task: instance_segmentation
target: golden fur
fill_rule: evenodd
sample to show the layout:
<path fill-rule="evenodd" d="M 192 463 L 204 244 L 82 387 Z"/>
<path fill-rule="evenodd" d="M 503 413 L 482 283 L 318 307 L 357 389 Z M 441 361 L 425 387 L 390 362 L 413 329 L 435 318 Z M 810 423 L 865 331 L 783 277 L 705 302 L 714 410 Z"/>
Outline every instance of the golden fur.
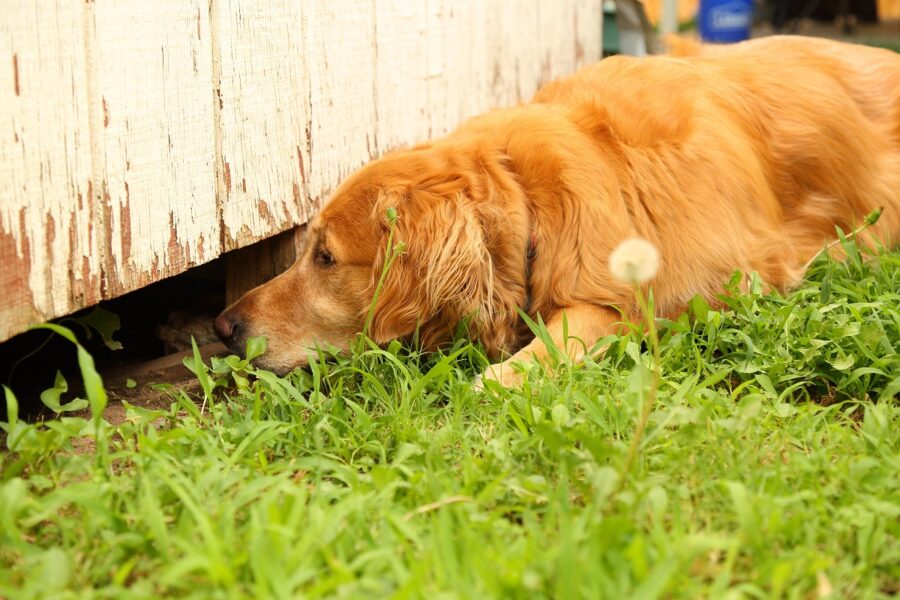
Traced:
<path fill-rule="evenodd" d="M 696 293 L 713 302 L 734 269 L 758 273 L 767 284 L 783 290 L 799 282 L 804 266 L 835 234 L 835 226 L 851 231 L 874 207 L 885 207 L 880 223 L 866 233 L 892 245 L 900 239 L 900 56 L 888 51 L 811 38 L 773 37 L 715 49 L 682 44 L 674 56 L 640 59 L 613 57 L 542 87 L 531 103 L 473 118 L 446 137 L 372 161 L 346 180 L 309 228 L 307 250 L 289 271 L 249 293 L 217 318 L 217 328 L 237 348 L 248 335 L 267 335 L 269 347 L 259 364 L 280 371 L 306 363 L 308 350 L 325 344 L 344 348 L 363 326 L 385 258 L 388 207 L 398 211 L 395 239 L 405 242 L 405 252 L 394 264 L 375 303 L 371 335 L 378 343 L 418 333 L 428 349 L 450 340 L 461 320 L 494 358 L 509 358 L 486 375 L 511 385 L 517 380 L 508 363 L 547 355 L 542 343 L 526 336 L 516 309 L 542 316 L 556 342 L 576 358 L 623 319 L 639 319 L 630 289 L 610 276 L 607 263 L 611 251 L 624 239 L 640 235 L 655 244 L 662 258 L 653 286 L 659 315 L 675 316 Z M 564 313 L 572 341 L 562 339 Z"/>

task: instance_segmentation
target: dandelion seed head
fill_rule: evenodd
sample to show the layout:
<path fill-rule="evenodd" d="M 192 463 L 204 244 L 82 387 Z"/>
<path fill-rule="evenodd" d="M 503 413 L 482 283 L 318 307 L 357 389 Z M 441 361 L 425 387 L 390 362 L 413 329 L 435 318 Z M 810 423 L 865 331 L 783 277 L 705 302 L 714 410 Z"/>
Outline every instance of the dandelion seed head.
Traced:
<path fill-rule="evenodd" d="M 620 243 L 611 254 L 609 260 L 609 267 L 612 274 L 616 279 L 625 283 L 634 284 L 644 283 L 652 279 L 656 275 L 659 265 L 659 254 L 655 246 L 644 238 L 629 238 Z"/>

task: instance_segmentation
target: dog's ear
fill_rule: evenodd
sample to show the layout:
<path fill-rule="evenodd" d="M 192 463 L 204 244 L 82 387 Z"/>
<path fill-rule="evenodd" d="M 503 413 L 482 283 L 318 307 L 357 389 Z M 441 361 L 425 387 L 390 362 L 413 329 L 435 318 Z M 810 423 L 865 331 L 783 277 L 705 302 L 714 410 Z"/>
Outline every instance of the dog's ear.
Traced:
<path fill-rule="evenodd" d="M 389 206 L 395 209 L 397 218 L 393 226 L 393 245 L 402 252 L 391 264 L 385 276 L 383 286 L 376 296 L 370 336 L 379 343 L 412 334 L 419 326 L 422 341 L 426 346 L 447 338 L 457 323 L 467 317 L 474 323 L 489 323 L 492 317 L 493 277 L 492 259 L 484 239 L 484 231 L 475 206 L 461 190 L 448 196 L 428 191 L 413 191 L 384 199 L 378 203 L 382 220 Z M 385 220 L 384 234 L 373 273 L 373 294 L 385 265 L 388 240 L 391 224 Z"/>

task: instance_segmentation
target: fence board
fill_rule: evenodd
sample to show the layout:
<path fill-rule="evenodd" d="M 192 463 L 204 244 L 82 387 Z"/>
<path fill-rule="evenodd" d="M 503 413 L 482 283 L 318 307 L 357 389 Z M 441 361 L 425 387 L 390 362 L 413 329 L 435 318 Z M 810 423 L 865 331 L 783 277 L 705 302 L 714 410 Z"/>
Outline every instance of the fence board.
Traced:
<path fill-rule="evenodd" d="M 215 157 L 212 80 L 212 51 L 207 0 L 168 0 L 160 3 L 141 0 L 117 0 L 94 3 L 93 35 L 96 40 L 96 101 L 102 114 L 102 127 L 95 133 L 103 160 L 95 166 L 94 179 L 101 179 L 106 197 L 106 218 L 109 254 L 104 260 L 108 295 L 117 295 L 180 272 L 218 256 L 221 248 L 218 212 L 215 193 Z"/>
<path fill-rule="evenodd" d="M 219 195 L 222 212 L 224 251 L 249 244 L 306 219 L 310 213 L 304 205 L 306 165 L 301 149 L 305 148 L 310 90 L 304 58 L 302 22 L 305 3 L 288 0 L 223 0 L 213 23 L 220 64 L 219 87 L 216 96 L 220 118 L 221 151 Z"/>
<path fill-rule="evenodd" d="M 88 93 L 82 4 L 60 0 L 37 0 L 5 11 L 0 21 L 0 46 L 3 56 L 0 72 L 0 258 L 0 341 L 30 324 L 66 313 L 73 307 L 98 302 L 101 292 L 100 275 L 95 261 L 103 233 L 99 225 L 100 202 L 91 180 L 91 155 Z"/>

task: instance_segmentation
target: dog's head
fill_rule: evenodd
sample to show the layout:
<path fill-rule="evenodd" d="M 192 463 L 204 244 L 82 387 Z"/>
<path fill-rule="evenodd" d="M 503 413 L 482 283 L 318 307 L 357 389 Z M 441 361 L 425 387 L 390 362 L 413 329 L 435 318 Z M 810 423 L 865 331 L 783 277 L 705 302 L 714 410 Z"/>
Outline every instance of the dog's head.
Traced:
<path fill-rule="evenodd" d="M 509 235 L 488 239 L 484 231 L 509 229 L 510 216 L 501 209 L 489 209 L 484 195 L 503 193 L 484 170 L 484 161 L 461 168 L 430 148 L 400 152 L 371 163 L 343 182 L 321 213 L 308 225 L 306 247 L 291 269 L 243 296 L 214 320 L 217 333 L 234 352 L 240 352 L 249 336 L 266 336 L 267 352 L 255 361 L 259 366 L 282 373 L 306 363 L 319 347 L 346 350 L 370 320 L 369 336 L 379 344 L 418 332 L 423 345 L 430 348 L 450 338 L 459 322 L 469 318 L 473 337 L 481 338 L 492 353 L 510 343 L 504 323 L 515 319 L 515 302 L 523 295 L 524 275 L 498 258 L 519 250 L 503 248 Z M 497 285 L 498 268 L 500 277 L 514 282 L 513 290 Z"/>

